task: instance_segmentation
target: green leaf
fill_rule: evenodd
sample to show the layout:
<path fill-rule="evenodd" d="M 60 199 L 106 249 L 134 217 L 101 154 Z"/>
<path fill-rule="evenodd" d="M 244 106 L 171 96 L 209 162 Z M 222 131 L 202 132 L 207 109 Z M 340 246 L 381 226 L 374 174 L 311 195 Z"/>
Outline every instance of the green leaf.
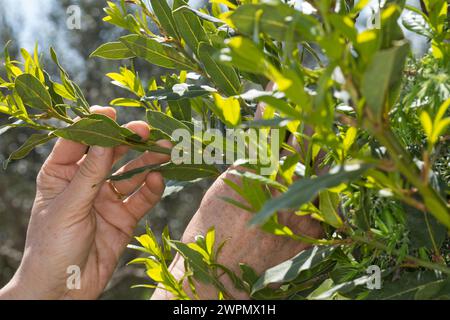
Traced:
<path fill-rule="evenodd" d="M 161 101 L 176 101 L 186 99 L 190 99 L 203 96 L 210 95 L 217 91 L 211 87 L 205 86 L 201 86 L 182 84 L 177 84 L 172 87 L 172 89 L 162 89 L 150 91 L 143 99 L 147 101 L 152 101 L 156 100 Z"/>
<path fill-rule="evenodd" d="M 240 177 L 243 178 L 255 181 L 269 186 L 277 189 L 278 190 L 283 192 L 287 190 L 287 187 L 286 187 L 280 183 L 274 180 L 272 180 L 264 176 L 259 175 L 249 171 L 248 171 L 229 170 L 229 174 L 235 175 Z"/>
<path fill-rule="evenodd" d="M 215 236 L 215 232 L 214 228 L 210 228 L 212 229 L 209 229 L 205 237 L 205 243 L 206 249 L 210 256 L 211 256 L 214 254 Z"/>
<path fill-rule="evenodd" d="M 189 47 L 194 53 L 198 53 L 199 45 L 201 42 L 205 42 L 210 43 L 209 39 L 204 29 L 200 20 L 194 13 L 190 11 L 189 7 L 184 5 L 174 10 L 173 14 L 178 30 L 181 35 L 183 39 Z M 184 1 L 175 0 L 180 3 Z"/>
<path fill-rule="evenodd" d="M 110 103 L 111 106 L 132 107 L 142 107 L 142 103 L 139 101 L 134 99 L 128 98 L 119 98 L 112 100 Z"/>
<path fill-rule="evenodd" d="M 229 96 L 238 95 L 240 91 L 241 86 L 239 77 L 236 71 L 232 67 L 228 66 L 222 64 L 217 62 L 215 56 L 217 56 L 217 50 L 208 44 L 202 41 L 199 46 L 198 52 L 198 56 L 200 60 L 204 65 L 204 69 L 208 74 L 220 90 L 224 93 Z"/>
<path fill-rule="evenodd" d="M 220 61 L 230 63 L 242 71 L 258 74 L 262 75 L 266 73 L 269 64 L 263 52 L 250 40 L 246 38 L 242 37 L 233 37 L 225 41 L 227 48 L 222 49 L 220 55 Z"/>
<path fill-rule="evenodd" d="M 155 39 L 153 39 L 140 35 L 131 34 L 120 38 L 120 41 L 126 45 L 135 55 L 155 65 L 170 69 L 195 70 L 195 67 L 182 55 L 174 48 L 166 44 L 159 42 Z"/>
<path fill-rule="evenodd" d="M 267 221 L 270 217 L 278 211 L 284 209 L 295 209 L 306 203 L 312 201 L 317 194 L 322 190 L 334 187 L 342 183 L 359 178 L 368 168 L 367 166 L 358 166 L 354 168 L 343 169 L 337 173 L 331 173 L 315 178 L 307 178 L 299 180 L 290 186 L 287 192 L 278 197 L 267 202 L 262 209 L 250 222 L 252 224 L 262 224 Z"/>
<path fill-rule="evenodd" d="M 311 16 L 303 14 L 292 7 L 278 2 L 276 5 L 268 4 L 255 4 L 239 6 L 233 13 L 230 18 L 232 22 L 241 33 L 252 37 L 258 31 L 269 35 L 276 40 L 283 41 L 315 41 L 317 36 L 321 35 L 318 20 Z"/>
<path fill-rule="evenodd" d="M 191 7 L 187 6 L 186 8 L 188 9 L 201 19 L 203 20 L 217 24 L 225 24 L 225 22 L 215 17 L 198 10 L 195 9 Z"/>
<path fill-rule="evenodd" d="M 69 126 L 64 128 L 55 130 L 54 133 L 56 136 L 70 140 L 79 142 L 90 146 L 94 145 L 104 147 L 115 147 L 121 145 L 132 145 L 133 142 L 138 142 L 141 138 L 127 129 L 118 125 L 115 121 L 105 116 L 96 114 L 93 114 L 85 118 L 84 118 Z"/>
<path fill-rule="evenodd" d="M 271 284 L 278 283 L 285 283 L 293 280 L 297 278 L 301 272 L 312 269 L 327 259 L 331 255 L 335 248 L 326 246 L 320 247 L 315 246 L 315 247 L 301 252 L 294 257 L 280 264 L 265 271 L 254 285 L 252 289 L 252 293 L 259 291 Z"/>
<path fill-rule="evenodd" d="M 311 299 L 318 300 L 324 300 L 333 298 L 336 294 L 341 293 L 345 293 L 349 292 L 359 286 L 365 285 L 370 279 L 370 276 L 362 276 L 362 277 L 346 282 L 338 284 L 327 290 L 319 294 L 312 297 L 311 298 Z M 374 292 L 378 290 L 372 290 Z"/>
<path fill-rule="evenodd" d="M 293 107 L 283 100 L 276 98 L 272 96 L 262 96 L 256 99 L 261 102 L 262 102 L 274 108 L 286 116 L 291 117 L 294 119 L 301 119 L 302 117 L 301 113 L 295 109 Z"/>
<path fill-rule="evenodd" d="M 342 220 L 338 213 L 339 201 L 339 195 L 326 190 L 319 192 L 319 207 L 321 218 L 328 224 L 336 228 L 339 228 L 343 226 Z"/>
<path fill-rule="evenodd" d="M 418 209 L 405 205 L 406 221 L 409 231 L 408 237 L 412 248 L 417 249 L 421 247 L 425 247 L 432 250 L 435 246 L 439 249 L 446 237 L 447 232 L 447 228 L 436 220 L 431 214 L 417 210 Z"/>
<path fill-rule="evenodd" d="M 183 257 L 187 260 L 189 264 L 192 268 L 194 273 L 194 277 L 198 280 L 204 283 L 210 283 L 214 280 L 209 273 L 208 265 L 205 261 L 202 255 L 198 252 L 192 249 L 187 245 L 181 242 L 177 241 L 171 241 L 170 244 L 174 249 L 181 253 Z"/>
<path fill-rule="evenodd" d="M 15 83 L 15 89 L 25 105 L 39 110 L 48 111 L 52 106 L 52 102 L 51 97 L 44 85 L 34 76 L 30 74 L 22 74 L 16 78 Z"/>
<path fill-rule="evenodd" d="M 190 128 L 184 123 L 161 112 L 157 111 L 153 111 L 149 110 L 147 113 L 147 120 L 151 127 L 159 130 L 171 137 L 172 137 L 174 131 L 180 129 L 185 130 L 191 132 Z"/>
<path fill-rule="evenodd" d="M 369 191 L 365 188 L 361 187 L 360 191 L 360 195 L 361 199 L 360 202 L 360 206 L 355 212 L 355 223 L 357 227 L 365 231 L 366 231 L 370 230 L 371 226 L 371 217 L 370 213 L 371 199 Z"/>
<path fill-rule="evenodd" d="M 212 110 L 227 126 L 231 127 L 235 127 L 240 124 L 241 120 L 241 110 L 240 103 L 238 99 L 233 97 L 225 98 L 222 97 L 218 94 L 214 94 L 214 104 L 207 104 Z"/>
<path fill-rule="evenodd" d="M 147 253 L 156 257 L 161 258 L 162 256 L 162 251 L 155 237 L 151 235 L 147 234 L 145 234 L 134 238 L 141 244 L 143 248 L 145 248 Z"/>
<path fill-rule="evenodd" d="M 65 69 L 62 66 L 59 61 L 56 53 L 52 47 L 50 49 L 51 57 L 54 62 L 58 67 L 60 71 L 62 81 L 66 89 L 66 90 L 70 92 L 70 95 L 74 96 L 76 101 L 77 105 L 82 107 L 85 111 L 89 112 L 89 104 L 87 101 L 80 88 L 77 84 L 70 80 L 69 76 Z"/>
<path fill-rule="evenodd" d="M 401 82 L 405 62 L 410 46 L 406 43 L 403 44 L 392 48 L 380 51 L 375 54 L 371 63 L 365 72 L 363 77 L 361 89 L 362 93 L 366 99 L 366 104 L 375 118 L 380 119 L 382 115 L 389 112 L 397 97 Z"/>
<path fill-rule="evenodd" d="M 10 161 L 15 160 L 21 159 L 27 156 L 34 148 L 38 146 L 46 143 L 50 141 L 55 138 L 55 136 L 47 134 L 32 134 L 25 142 L 21 147 L 12 153 L 9 157 L 7 161 L 5 161 L 4 167 L 6 168 L 7 165 Z"/>
<path fill-rule="evenodd" d="M 158 19 L 159 22 L 168 35 L 174 38 L 178 39 L 179 35 L 177 31 L 176 24 L 173 16 L 172 11 L 168 4 L 166 0 L 150 0 L 151 5 L 154 13 Z"/>
<path fill-rule="evenodd" d="M 198 165 L 192 164 L 182 164 L 178 165 L 171 163 L 164 163 L 166 164 L 155 165 L 151 165 L 131 170 L 122 174 L 118 175 L 111 175 L 108 179 L 112 181 L 117 181 L 126 180 L 131 178 L 136 175 L 146 172 L 160 172 L 166 180 L 183 181 L 193 181 L 199 179 L 210 178 L 217 177 L 220 173 L 217 168 L 211 165 L 206 165 L 202 164 Z"/>
<path fill-rule="evenodd" d="M 197 179 L 212 178 L 216 178 L 220 173 L 218 169 L 214 165 L 198 164 L 180 164 L 178 165 L 174 164 L 170 164 L 165 167 L 160 171 L 163 175 L 165 179 L 171 180 L 184 181 L 192 181 Z"/>
<path fill-rule="evenodd" d="M 333 280 L 329 278 L 330 279 L 326 279 L 323 283 L 307 296 L 307 299 L 312 300 L 323 293 L 331 289 L 333 285 Z"/>
<path fill-rule="evenodd" d="M 93 52 L 89 57 L 98 57 L 106 59 L 114 60 L 118 60 L 131 58 L 135 57 L 134 53 L 125 45 L 121 42 L 109 42 L 102 45 Z"/>
<path fill-rule="evenodd" d="M 192 120 L 192 115 L 191 104 L 189 100 L 187 99 L 179 99 L 181 100 L 168 101 L 168 105 L 171 112 L 174 118 L 175 118 L 182 121 L 188 121 L 188 122 Z"/>
<path fill-rule="evenodd" d="M 428 271 L 427 272 L 420 271 L 416 272 L 404 272 L 400 278 L 394 281 L 389 281 L 391 282 L 384 281 L 381 290 L 371 290 L 367 298 L 375 300 L 399 300 L 430 299 L 439 296 L 441 289 L 444 289 L 447 281 L 446 280 L 437 278 L 434 272 Z M 442 292 L 442 295 L 449 295 L 450 291 L 448 291 L 449 287 L 447 284 L 447 292 Z"/>

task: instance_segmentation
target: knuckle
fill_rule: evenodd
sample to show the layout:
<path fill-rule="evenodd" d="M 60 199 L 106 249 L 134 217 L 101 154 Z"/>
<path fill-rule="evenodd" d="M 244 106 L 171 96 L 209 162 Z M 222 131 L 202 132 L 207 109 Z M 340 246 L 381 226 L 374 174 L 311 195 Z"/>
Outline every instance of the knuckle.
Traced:
<path fill-rule="evenodd" d="M 100 167 L 96 162 L 91 160 L 87 158 L 84 162 L 82 166 L 80 168 L 79 173 L 83 178 L 87 178 L 87 179 L 95 177 L 97 177 L 102 171 Z"/>
<path fill-rule="evenodd" d="M 144 186 L 138 193 L 138 196 L 142 198 L 141 199 L 142 202 L 152 206 L 152 205 L 160 200 L 161 196 L 158 195 L 152 192 L 149 188 Z"/>

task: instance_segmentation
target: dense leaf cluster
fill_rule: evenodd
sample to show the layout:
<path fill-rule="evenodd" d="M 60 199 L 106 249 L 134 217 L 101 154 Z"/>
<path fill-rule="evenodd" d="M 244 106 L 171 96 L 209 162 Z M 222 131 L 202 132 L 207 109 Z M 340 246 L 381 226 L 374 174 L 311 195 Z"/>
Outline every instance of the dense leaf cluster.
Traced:
<path fill-rule="evenodd" d="M 109 118 L 89 113 L 89 105 L 78 86 L 72 81 L 52 50 L 51 56 L 60 70 L 60 81 L 52 81 L 41 65 L 37 51 L 31 54 L 22 49 L 23 61 L 12 61 L 5 50 L 4 65 L 9 78 L 0 80 L 0 112 L 8 114 L 13 121 L 5 128 L 28 127 L 47 132 L 34 134 L 22 147 L 11 155 L 10 160 L 23 158 L 35 147 L 57 137 L 108 147 L 124 144 L 138 151 L 169 152 L 154 145 L 161 138 L 173 140 L 172 131 L 182 128 L 195 133 L 195 128 L 279 128 L 284 155 L 268 176 L 234 170 L 232 174 L 242 177 L 242 186 L 226 181 L 246 202 L 223 199 L 253 214 L 252 223 L 275 235 L 309 243 L 311 248 L 259 275 L 246 265 L 241 265 L 241 274 L 236 274 L 217 263 L 221 245 L 216 243 L 213 229 L 194 243 L 184 244 L 170 239 L 167 231 L 162 235 L 163 245 L 159 245 L 150 229 L 137 240 L 146 256 L 132 262 L 144 264 L 149 277 L 180 299 L 188 298 L 182 283 L 167 270 L 174 250 L 185 257 L 186 277 L 195 297 L 195 281 L 210 283 L 218 289 L 219 298 L 232 298 L 216 275 L 225 272 L 237 287 L 256 299 L 450 298 L 448 231 L 450 227 L 448 196 L 449 175 L 450 37 L 447 2 L 443 0 L 424 0 L 422 9 L 407 6 L 403 0 L 387 1 L 380 13 L 380 28 L 357 30 L 356 20 L 368 1 L 339 1 L 321 0 L 306 2 L 271 0 L 214 0 L 201 9 L 192 9 L 184 0 L 174 0 L 172 6 L 161 0 L 133 0 L 116 4 L 108 1 L 105 21 L 128 31 L 128 35 L 101 46 L 92 53 L 92 57 L 123 61 L 119 72 L 106 74 L 114 84 L 132 93 L 134 98 L 117 98 L 110 102 L 114 106 L 146 109 L 148 122 L 153 127 L 151 140 L 144 142 Z M 161 171 L 167 179 L 184 181 L 217 176 L 221 169 L 212 165 L 177 165 L 168 163 L 136 170 L 111 179 L 124 179 L 143 171 Z M 309 215 L 322 222 L 325 233 L 323 240 L 296 233 L 278 221 L 276 211 L 287 209 L 298 215 Z M 403 12 L 412 12 L 416 18 L 403 21 L 405 27 L 429 39 L 430 51 L 424 58 L 414 58 L 398 22 Z M 168 70 L 160 79 L 141 79 L 133 66 L 136 58 Z M 365 286 L 371 279 L 365 270 L 375 264 L 382 270 L 382 289 L 370 290 Z M 261 120 L 253 120 L 257 106 L 262 103 L 266 105 Z M 249 164 L 244 156 L 239 163 L 257 172 L 263 164 Z M 291 135 L 300 143 L 298 150 L 284 142 Z M 159 28 L 156 34 L 149 27 L 150 21 Z M 273 189 L 282 195 L 273 198 Z M 209 141 L 201 141 L 200 146 L 205 147 Z"/>

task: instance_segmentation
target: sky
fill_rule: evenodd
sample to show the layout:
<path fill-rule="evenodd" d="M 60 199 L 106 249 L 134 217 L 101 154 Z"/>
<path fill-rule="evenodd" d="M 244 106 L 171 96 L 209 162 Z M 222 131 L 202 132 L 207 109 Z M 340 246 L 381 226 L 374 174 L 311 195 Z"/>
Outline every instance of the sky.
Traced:
<path fill-rule="evenodd" d="M 69 71 L 73 71 L 82 68 L 84 60 L 79 55 L 77 51 L 67 45 L 67 40 L 70 36 L 68 28 L 59 28 L 49 17 L 52 14 L 59 14 L 64 15 L 65 11 L 60 5 L 57 0 L 0 0 L 0 8 L 7 14 L 3 15 L 7 23 L 12 29 L 14 33 L 14 41 L 18 41 L 17 45 L 31 51 L 37 42 L 43 52 L 48 52 L 49 46 L 54 46 L 58 53 L 64 51 L 64 56 L 65 60 L 70 61 Z"/>

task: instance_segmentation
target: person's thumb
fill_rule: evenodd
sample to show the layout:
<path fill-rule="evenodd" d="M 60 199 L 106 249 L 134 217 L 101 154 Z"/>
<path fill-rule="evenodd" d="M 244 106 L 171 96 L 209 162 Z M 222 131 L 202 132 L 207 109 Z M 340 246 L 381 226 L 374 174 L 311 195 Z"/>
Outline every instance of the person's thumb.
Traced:
<path fill-rule="evenodd" d="M 113 163 L 114 152 L 112 148 L 105 148 L 96 146 L 92 146 L 89 150 L 82 163 L 80 168 L 67 188 L 63 197 L 66 202 L 65 205 L 72 207 L 76 210 L 80 211 L 90 208 L 105 178 L 107 177 L 111 170 Z"/>

